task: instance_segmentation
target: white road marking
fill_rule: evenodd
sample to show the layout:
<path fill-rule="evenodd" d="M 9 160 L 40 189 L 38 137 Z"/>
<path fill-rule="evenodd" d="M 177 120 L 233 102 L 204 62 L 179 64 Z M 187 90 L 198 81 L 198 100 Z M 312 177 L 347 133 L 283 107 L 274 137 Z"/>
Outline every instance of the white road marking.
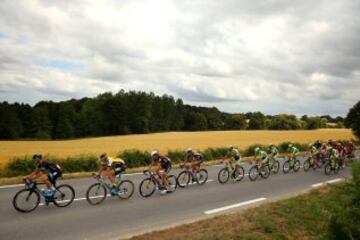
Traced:
<path fill-rule="evenodd" d="M 266 200 L 266 198 L 264 197 L 260 197 L 262 198 L 259 198 L 243 202 L 236 204 L 226 206 L 219 208 L 214 209 L 203 212 L 208 215 L 231 209 L 239 207 L 242 207 L 251 204 Z"/>
<path fill-rule="evenodd" d="M 320 187 L 326 184 L 329 184 L 339 182 L 345 180 L 342 178 L 338 178 L 331 180 L 315 184 L 311 185 L 311 187 L 315 188 Z"/>

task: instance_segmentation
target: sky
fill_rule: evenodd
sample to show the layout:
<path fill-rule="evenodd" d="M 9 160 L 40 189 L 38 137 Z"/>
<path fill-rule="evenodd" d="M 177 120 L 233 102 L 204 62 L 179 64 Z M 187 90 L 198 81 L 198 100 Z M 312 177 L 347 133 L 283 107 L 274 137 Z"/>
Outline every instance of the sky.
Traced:
<path fill-rule="evenodd" d="M 0 101 L 34 103 L 43 100 L 63 101 L 72 98 L 90 97 L 109 91 L 116 93 L 121 89 L 153 92 L 159 95 L 166 94 L 183 99 L 185 103 L 204 106 L 215 106 L 224 112 L 236 112 L 261 111 L 268 114 L 289 113 L 299 115 L 346 115 L 348 111 L 360 98 L 360 0 L 307 1 L 254 0 L 143 0 L 100 1 L 82 0 L 36 0 L 30 1 L 0 0 Z"/>

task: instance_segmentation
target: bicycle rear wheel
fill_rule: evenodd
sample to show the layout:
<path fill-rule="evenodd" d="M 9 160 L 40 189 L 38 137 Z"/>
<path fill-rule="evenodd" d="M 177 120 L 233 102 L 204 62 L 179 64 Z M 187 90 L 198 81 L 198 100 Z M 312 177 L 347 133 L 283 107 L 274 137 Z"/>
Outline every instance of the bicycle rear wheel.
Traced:
<path fill-rule="evenodd" d="M 259 169 L 257 165 L 256 165 L 252 167 L 251 167 L 249 171 L 249 178 L 251 181 L 255 181 L 258 177 L 259 173 Z"/>
<path fill-rule="evenodd" d="M 226 168 L 224 168 L 220 170 L 218 174 L 218 179 L 219 183 L 223 184 L 227 182 L 228 182 L 230 175 L 229 170 Z"/>
<path fill-rule="evenodd" d="M 146 178 L 140 183 L 139 188 L 139 192 L 142 197 L 148 197 L 152 195 L 155 191 L 156 187 L 156 183 L 150 178 Z"/>
<path fill-rule="evenodd" d="M 97 205 L 103 202 L 105 199 L 107 195 L 107 190 L 102 184 L 98 183 L 95 183 L 89 187 L 86 193 L 86 198 L 89 204 L 93 205 Z"/>
<path fill-rule="evenodd" d="M 57 186 L 54 195 L 53 200 L 54 204 L 58 207 L 65 207 L 71 204 L 73 201 L 75 197 L 75 192 L 72 186 L 66 184 L 62 184 L 62 185 Z"/>
<path fill-rule="evenodd" d="M 38 206 L 40 202 L 40 193 L 37 191 L 30 189 L 22 189 L 15 195 L 12 202 L 15 209 L 20 212 L 27 213 L 32 211 L 36 209 Z"/>
<path fill-rule="evenodd" d="M 125 181 L 121 181 L 117 186 L 118 191 L 117 196 L 121 199 L 128 199 L 133 195 L 134 191 L 134 183 L 132 181 L 128 180 L 123 180 Z"/>
<path fill-rule="evenodd" d="M 185 170 L 181 172 L 180 172 L 177 178 L 177 183 L 179 187 L 183 188 L 188 186 L 190 182 L 191 178 L 191 175 L 189 171 Z"/>
<path fill-rule="evenodd" d="M 328 175 L 330 175 L 332 170 L 330 163 L 327 163 L 325 166 L 324 171 L 325 169 L 325 174 Z"/>
<path fill-rule="evenodd" d="M 196 176 L 196 180 L 199 185 L 202 185 L 206 183 L 208 178 L 208 173 L 206 169 L 200 169 Z"/>

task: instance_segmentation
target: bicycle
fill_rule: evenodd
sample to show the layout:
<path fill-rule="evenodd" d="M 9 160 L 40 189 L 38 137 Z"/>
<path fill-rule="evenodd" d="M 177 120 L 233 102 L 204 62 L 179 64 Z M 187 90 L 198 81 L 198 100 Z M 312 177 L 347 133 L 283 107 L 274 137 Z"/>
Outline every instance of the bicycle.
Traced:
<path fill-rule="evenodd" d="M 278 174 L 277 173 L 279 172 L 280 166 L 280 162 L 274 158 L 270 158 L 269 161 L 268 166 L 269 164 L 269 169 L 270 173 Z M 269 163 L 272 161 L 272 164 Z"/>
<path fill-rule="evenodd" d="M 218 174 L 218 179 L 219 183 L 224 184 L 228 182 L 230 177 L 235 182 L 240 182 L 244 177 L 244 175 L 245 171 L 243 167 L 238 165 L 238 170 L 236 171 L 235 167 L 230 164 L 227 162 L 225 162 L 225 166 L 221 169 L 220 170 Z"/>
<path fill-rule="evenodd" d="M 305 172 L 308 172 L 311 167 L 313 170 L 317 170 L 315 169 L 320 168 L 320 166 L 318 162 L 314 160 L 315 159 L 311 156 L 310 156 L 304 161 L 303 166 L 303 168 Z"/>
<path fill-rule="evenodd" d="M 62 184 L 58 186 L 54 182 L 55 191 L 52 196 L 46 196 L 38 187 L 38 185 L 42 185 L 45 183 L 38 183 L 35 181 L 28 179 L 24 179 L 25 188 L 17 192 L 14 197 L 12 202 L 15 209 L 20 212 L 28 213 L 36 209 L 40 204 L 41 196 L 43 196 L 45 200 L 45 205 L 47 206 L 51 203 L 58 207 L 66 207 L 70 205 L 73 201 L 75 197 L 75 192 L 72 186 L 66 184 Z"/>
<path fill-rule="evenodd" d="M 190 167 L 185 164 L 183 164 L 179 167 L 184 170 L 179 173 L 177 177 L 177 183 L 179 187 L 183 188 L 187 187 L 190 183 L 191 182 L 192 183 L 196 182 L 198 185 L 202 185 L 205 184 L 208 178 L 208 174 L 207 170 L 202 168 L 198 170 L 198 172 L 194 175 L 193 171 L 190 170 Z"/>
<path fill-rule="evenodd" d="M 335 162 L 329 161 L 328 161 L 325 166 L 324 170 L 326 175 L 330 175 L 331 173 L 332 172 L 336 174 L 339 172 L 340 168 L 338 161 L 333 161 Z"/>
<path fill-rule="evenodd" d="M 289 173 L 291 169 L 292 170 L 295 172 L 298 172 L 301 166 L 301 164 L 299 160 L 295 158 L 293 159 L 289 159 L 289 158 L 284 162 L 283 167 L 283 172 L 285 173 Z"/>
<path fill-rule="evenodd" d="M 142 180 L 139 186 L 139 192 L 142 197 L 150 197 L 154 193 L 156 189 L 164 189 L 165 187 L 162 183 L 162 177 L 157 173 L 155 173 L 147 170 L 143 172 L 146 177 L 146 178 Z M 175 176 L 173 175 L 168 175 L 168 179 L 169 187 L 167 190 L 167 193 L 171 193 L 175 191 L 177 187 L 177 180 Z"/>
<path fill-rule="evenodd" d="M 258 161 L 255 165 L 250 168 L 249 173 L 249 178 L 251 181 L 255 181 L 258 177 L 260 175 L 263 179 L 267 179 L 270 175 L 270 172 L 269 163 L 265 163 L 265 164 L 260 161 Z"/>
<path fill-rule="evenodd" d="M 128 180 L 123 180 L 121 179 L 121 175 L 116 175 L 115 178 L 116 184 L 115 193 L 111 193 L 110 195 L 107 194 L 108 191 L 111 192 L 112 187 L 108 182 L 107 184 L 106 179 L 105 179 L 96 175 L 94 175 L 94 177 L 98 182 L 91 185 L 87 190 L 86 194 L 86 198 L 89 204 L 93 205 L 97 205 L 103 202 L 107 196 L 115 196 L 119 197 L 121 199 L 128 199 L 133 195 L 134 191 L 134 184 L 132 181 Z"/>

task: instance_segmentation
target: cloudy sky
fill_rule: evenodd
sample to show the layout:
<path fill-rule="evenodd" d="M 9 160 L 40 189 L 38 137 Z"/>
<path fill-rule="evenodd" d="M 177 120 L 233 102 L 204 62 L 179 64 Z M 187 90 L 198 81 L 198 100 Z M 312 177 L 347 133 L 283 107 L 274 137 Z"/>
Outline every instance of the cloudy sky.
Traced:
<path fill-rule="evenodd" d="M 0 101 L 35 103 L 40 100 L 61 100 L 91 96 L 107 91 L 116 92 L 120 89 L 151 91 L 157 94 L 168 94 L 182 98 L 187 104 L 215 106 L 224 111 L 233 112 L 260 111 L 271 114 L 279 113 L 344 115 L 360 98 L 360 0 L 338 0 L 327 1 L 235 0 L 150 0 L 146 1 L 130 0 L 99 1 L 79 0 L 60 1 L 52 0 L 0 0 Z"/>

